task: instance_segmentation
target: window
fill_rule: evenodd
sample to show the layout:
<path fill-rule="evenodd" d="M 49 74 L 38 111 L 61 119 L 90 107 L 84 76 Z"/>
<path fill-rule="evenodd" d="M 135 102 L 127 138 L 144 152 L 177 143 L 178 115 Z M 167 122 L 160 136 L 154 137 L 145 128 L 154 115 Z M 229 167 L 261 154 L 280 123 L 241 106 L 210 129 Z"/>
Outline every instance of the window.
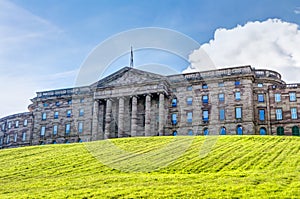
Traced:
<path fill-rule="evenodd" d="M 55 125 L 53 127 L 53 135 L 57 135 L 58 131 L 58 127 L 59 126 Z"/>
<path fill-rule="evenodd" d="M 67 117 L 71 117 L 72 111 L 71 110 L 67 110 Z"/>
<path fill-rule="evenodd" d="M 208 95 L 203 95 L 202 98 L 202 103 L 207 104 L 208 102 Z"/>
<path fill-rule="evenodd" d="M 226 128 L 225 127 L 221 127 L 220 131 L 220 135 L 226 135 Z"/>
<path fill-rule="evenodd" d="M 45 112 L 43 113 L 42 114 L 42 120 L 46 120 L 46 116 L 47 117 Z"/>
<path fill-rule="evenodd" d="M 172 107 L 177 107 L 177 100 L 178 99 L 174 98 L 172 100 Z"/>
<path fill-rule="evenodd" d="M 282 120 L 282 109 L 276 109 L 276 120 Z"/>
<path fill-rule="evenodd" d="M 71 99 L 67 101 L 68 105 L 71 105 L 72 104 L 72 100 Z"/>
<path fill-rule="evenodd" d="M 50 105 L 48 103 L 44 102 L 43 105 L 43 107 L 48 107 Z"/>
<path fill-rule="evenodd" d="M 206 84 L 202 84 L 202 89 L 208 89 L 208 85 L 205 83 Z"/>
<path fill-rule="evenodd" d="M 281 100 L 281 94 L 280 93 L 276 93 L 275 96 L 275 102 L 280 102 Z"/>
<path fill-rule="evenodd" d="M 45 134 L 46 127 L 44 126 L 41 127 L 40 135 L 42 136 L 46 135 Z"/>
<path fill-rule="evenodd" d="M 224 82 L 219 82 L 218 85 L 218 87 L 224 87 Z"/>
<path fill-rule="evenodd" d="M 26 141 L 26 134 L 28 134 L 24 131 L 22 134 L 22 140 L 23 142 Z"/>
<path fill-rule="evenodd" d="M 265 110 L 264 109 L 260 109 L 259 112 L 259 120 L 261 121 L 265 121 Z"/>
<path fill-rule="evenodd" d="M 8 124 L 8 129 L 10 129 L 12 124 L 10 121 Z"/>
<path fill-rule="evenodd" d="M 219 102 L 224 102 L 225 99 L 224 94 L 225 93 L 220 93 L 219 96 Z"/>
<path fill-rule="evenodd" d="M 235 82 L 235 86 L 239 86 L 240 85 L 240 81 L 238 80 L 236 81 Z"/>
<path fill-rule="evenodd" d="M 5 129 L 5 123 L 3 123 L 1 128 L 3 132 Z"/>
<path fill-rule="evenodd" d="M 187 91 L 192 91 L 192 86 L 188 86 L 187 89 Z"/>
<path fill-rule="evenodd" d="M 83 131 L 83 122 L 78 122 L 78 133 L 82 133 Z"/>
<path fill-rule="evenodd" d="M 258 94 L 258 102 L 264 102 L 264 94 Z"/>
<path fill-rule="evenodd" d="M 203 134 L 205 135 L 209 135 L 209 131 L 208 128 L 204 128 Z"/>
<path fill-rule="evenodd" d="M 188 130 L 188 135 L 192 136 L 193 134 L 193 130 L 189 129 L 191 130 Z"/>
<path fill-rule="evenodd" d="M 15 123 L 15 127 L 18 128 L 19 127 L 19 123 L 18 119 Z"/>
<path fill-rule="evenodd" d="M 290 92 L 289 95 L 290 101 L 296 101 L 296 93 L 294 92 Z"/>
<path fill-rule="evenodd" d="M 297 119 L 297 108 L 291 108 L 291 119 Z"/>
<path fill-rule="evenodd" d="M 238 90 L 238 92 L 235 92 L 235 100 L 241 100 L 241 94 Z"/>
<path fill-rule="evenodd" d="M 177 131 L 173 131 L 172 135 L 173 133 L 173 136 L 177 136 Z"/>
<path fill-rule="evenodd" d="M 0 145 L 4 144 L 3 143 L 3 136 L 1 136 L 0 139 Z"/>
<path fill-rule="evenodd" d="M 261 127 L 259 131 L 259 134 L 262 135 L 266 135 L 266 129 L 263 127 Z"/>
<path fill-rule="evenodd" d="M 70 124 L 66 124 L 65 129 L 65 133 L 68 134 L 69 134 L 71 129 L 69 128 L 71 127 Z"/>
<path fill-rule="evenodd" d="M 225 109 L 220 109 L 219 112 L 219 119 L 220 121 L 224 121 L 225 119 Z"/>
<path fill-rule="evenodd" d="M 79 116 L 84 116 L 84 109 L 80 109 L 79 112 Z"/>
<path fill-rule="evenodd" d="M 187 100 L 187 105 L 192 105 L 193 99 L 192 97 L 188 97 Z"/>
<path fill-rule="evenodd" d="M 56 112 L 54 112 L 54 119 L 58 119 L 59 114 L 56 110 Z"/>
<path fill-rule="evenodd" d="M 236 107 L 235 109 L 235 113 L 236 119 L 241 119 L 242 117 L 242 107 Z"/>
<path fill-rule="evenodd" d="M 84 98 L 81 98 L 80 101 L 80 103 L 84 103 Z"/>
<path fill-rule="evenodd" d="M 8 135 L 6 140 L 6 144 L 9 144 L 10 142 L 10 136 Z"/>
<path fill-rule="evenodd" d="M 284 128 L 280 126 L 278 127 L 277 128 L 277 135 L 284 135 Z"/>
<path fill-rule="evenodd" d="M 237 136 L 238 135 L 243 135 L 243 129 L 241 125 L 238 125 L 236 129 Z"/>
<path fill-rule="evenodd" d="M 23 126 L 27 126 L 28 124 L 28 120 L 26 118 L 23 123 Z"/>
<path fill-rule="evenodd" d="M 259 83 L 258 82 L 257 87 L 263 87 L 263 83 Z"/>
<path fill-rule="evenodd" d="M 188 123 L 192 123 L 192 112 L 188 112 L 187 115 L 187 121 Z"/>
<path fill-rule="evenodd" d="M 209 118 L 208 110 L 203 110 L 203 121 L 206 122 L 210 119 Z"/>
<path fill-rule="evenodd" d="M 60 102 L 58 101 L 54 104 L 56 104 L 56 106 L 60 106 Z"/>
<path fill-rule="evenodd" d="M 300 135 L 299 131 L 299 127 L 297 126 L 293 126 L 292 129 L 292 135 L 295 136 L 299 136 Z"/>
<path fill-rule="evenodd" d="M 176 125 L 177 123 L 177 114 L 175 113 L 172 114 L 172 119 L 171 120 L 173 125 Z"/>
<path fill-rule="evenodd" d="M 18 134 L 16 132 L 14 135 L 14 142 L 17 142 Z"/>

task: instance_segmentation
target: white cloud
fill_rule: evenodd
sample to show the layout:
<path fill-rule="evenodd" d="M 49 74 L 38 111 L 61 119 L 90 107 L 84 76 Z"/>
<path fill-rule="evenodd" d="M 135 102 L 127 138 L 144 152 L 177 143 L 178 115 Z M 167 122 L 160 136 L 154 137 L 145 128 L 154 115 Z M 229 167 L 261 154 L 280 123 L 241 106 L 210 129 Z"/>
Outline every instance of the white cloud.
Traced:
<path fill-rule="evenodd" d="M 297 7 L 294 11 L 295 14 L 300 14 L 300 7 Z"/>
<path fill-rule="evenodd" d="M 250 65 L 256 68 L 267 69 L 272 69 L 278 71 L 283 75 L 283 79 L 289 82 L 300 82 L 298 77 L 290 71 L 296 71 L 300 72 L 300 35 L 299 26 L 296 24 L 287 22 L 277 19 L 269 19 L 262 22 L 249 22 L 242 26 L 239 25 L 232 29 L 219 28 L 215 32 L 214 39 L 207 43 L 201 45 L 200 49 L 205 51 L 218 68 L 243 65 Z M 199 58 L 196 54 L 200 51 L 196 50 L 189 56 L 192 67 L 197 68 Z"/>

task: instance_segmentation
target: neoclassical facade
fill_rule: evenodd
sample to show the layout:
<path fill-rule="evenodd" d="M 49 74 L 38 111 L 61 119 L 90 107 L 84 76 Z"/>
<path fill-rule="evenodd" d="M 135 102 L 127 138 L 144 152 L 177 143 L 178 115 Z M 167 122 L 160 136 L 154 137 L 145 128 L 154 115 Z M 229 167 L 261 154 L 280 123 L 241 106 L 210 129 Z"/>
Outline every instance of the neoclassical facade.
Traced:
<path fill-rule="evenodd" d="M 122 137 L 183 135 L 292 135 L 299 136 L 300 117 L 299 113 L 300 107 L 300 84 L 286 84 L 279 73 L 269 70 L 257 70 L 249 66 L 236 67 L 193 73 L 164 76 L 140 70 L 130 67 L 125 67 L 114 73 L 89 86 L 38 92 L 36 97 L 31 99 L 32 103 L 28 106 L 29 112 L 12 115 L 0 119 L 1 130 L 0 135 L 0 148 L 45 144 L 83 142 Z"/>

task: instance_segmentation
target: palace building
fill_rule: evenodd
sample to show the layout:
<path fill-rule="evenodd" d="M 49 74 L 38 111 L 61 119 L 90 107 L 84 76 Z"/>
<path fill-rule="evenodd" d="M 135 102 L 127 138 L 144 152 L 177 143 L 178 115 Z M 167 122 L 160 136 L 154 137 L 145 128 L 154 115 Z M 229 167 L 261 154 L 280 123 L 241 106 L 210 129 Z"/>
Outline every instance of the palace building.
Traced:
<path fill-rule="evenodd" d="M 248 66 L 241 66 L 201 72 L 164 76 L 136 69 L 132 67 L 126 67 L 88 86 L 39 92 L 35 98 L 31 99 L 32 103 L 28 106 L 29 112 L 12 115 L 0 119 L 0 147 L 4 148 L 33 145 L 63 143 L 84 142 L 111 138 L 145 136 L 194 135 L 286 135 L 299 136 L 300 117 L 299 113 L 300 107 L 300 84 L 286 84 L 279 73 L 269 70 L 258 70 Z"/>

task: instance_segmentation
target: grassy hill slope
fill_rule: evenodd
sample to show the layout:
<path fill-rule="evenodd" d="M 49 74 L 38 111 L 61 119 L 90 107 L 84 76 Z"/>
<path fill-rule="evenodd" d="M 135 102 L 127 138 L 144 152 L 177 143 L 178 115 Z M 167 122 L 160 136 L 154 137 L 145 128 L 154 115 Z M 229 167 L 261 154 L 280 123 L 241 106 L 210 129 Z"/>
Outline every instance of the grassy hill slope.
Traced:
<path fill-rule="evenodd" d="M 252 136 L 221 136 L 212 138 L 200 137 L 159 137 L 118 139 L 77 144 L 49 145 L 0 150 L 0 198 L 119 198 L 133 198 L 140 197 L 161 198 L 165 197 L 174 198 L 217 198 L 226 197 L 247 198 L 251 197 L 264 198 L 277 197 L 300 198 L 300 137 Z M 202 157 L 205 149 L 209 152 L 206 156 Z M 117 147 L 112 151 L 112 144 Z"/>

